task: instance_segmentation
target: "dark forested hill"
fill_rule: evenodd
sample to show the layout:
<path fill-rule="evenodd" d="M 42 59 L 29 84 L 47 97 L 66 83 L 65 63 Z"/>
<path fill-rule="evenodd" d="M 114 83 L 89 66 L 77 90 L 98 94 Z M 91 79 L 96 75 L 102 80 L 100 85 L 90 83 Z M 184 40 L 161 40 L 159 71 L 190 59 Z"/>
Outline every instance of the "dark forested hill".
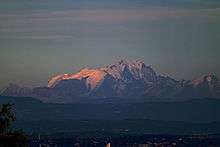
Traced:
<path fill-rule="evenodd" d="M 94 103 L 63 104 L 56 104 L 44 103 L 33 98 L 23 97 L 0 97 L 0 103 L 5 103 L 9 102 L 14 104 L 14 108 L 16 113 L 17 119 L 15 127 L 21 128 L 29 132 L 46 132 L 50 133 L 61 132 L 85 132 L 89 131 L 91 132 L 104 131 L 118 133 L 120 132 L 125 133 L 196 133 L 220 133 L 220 119 L 219 115 L 220 109 L 220 100 L 208 99 L 193 100 L 182 102 L 161 102 L 129 103 L 110 102 Z"/>
<path fill-rule="evenodd" d="M 193 100 L 181 102 L 149 102 L 139 103 L 141 102 L 132 103 L 108 102 L 108 101 L 100 103 L 89 103 L 67 104 L 58 104 L 42 103 L 41 101 L 31 98 L 19 97 L 15 98 L 9 97 L 0 97 L 0 103 L 10 102 L 15 104 L 14 108 L 15 108 L 16 115 L 18 120 L 55 120 L 72 119 L 76 120 L 87 119 L 106 119 L 110 120 L 121 119 L 149 119 L 153 120 L 176 121 L 199 122 L 207 122 L 220 121 L 219 112 L 220 114 L 220 100 L 210 99 L 205 99 Z"/>

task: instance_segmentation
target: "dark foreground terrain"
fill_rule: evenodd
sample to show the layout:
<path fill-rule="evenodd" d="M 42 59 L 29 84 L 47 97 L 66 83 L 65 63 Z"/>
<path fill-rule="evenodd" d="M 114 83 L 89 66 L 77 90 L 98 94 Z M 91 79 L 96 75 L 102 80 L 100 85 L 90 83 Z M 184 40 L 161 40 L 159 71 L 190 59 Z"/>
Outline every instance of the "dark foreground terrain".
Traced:
<path fill-rule="evenodd" d="M 113 147 L 176 147 L 174 146 L 181 147 L 219 147 L 220 145 L 220 136 L 218 135 L 203 135 L 199 134 L 195 135 L 124 135 L 120 134 L 122 135 L 114 135 L 111 137 L 105 137 L 105 135 L 101 136 L 91 137 L 80 137 L 74 136 L 70 138 L 65 138 L 53 139 L 47 136 L 45 139 L 40 139 L 40 135 L 35 139 L 31 139 L 28 144 L 28 146 L 33 147 L 40 147 L 38 146 L 45 147 L 98 147 L 109 147 L 108 145 L 112 146 Z"/>
<path fill-rule="evenodd" d="M 28 97 L 6 97 L 0 96 L 0 104 L 9 103 L 14 103 L 13 109 L 14 108 L 16 114 L 17 120 L 33 121 L 38 120 L 64 120 L 68 119 L 79 120 L 89 120 L 94 119 L 107 120 L 140 119 L 160 120 L 167 121 L 172 121 L 195 122 L 213 122 L 220 121 L 219 112 L 220 114 L 220 99 L 197 99 L 185 101 L 161 102 L 146 102 L 141 100 L 139 101 L 131 101 L 119 99 L 114 100 L 110 99 L 100 100 L 87 101 L 86 103 L 64 104 L 44 103 L 36 99 Z"/>
<path fill-rule="evenodd" d="M 220 119 L 219 115 L 220 111 L 220 100 L 216 99 L 199 99 L 186 101 L 170 102 L 135 102 L 113 101 L 109 100 L 98 102 L 67 104 L 56 104 L 44 103 L 36 99 L 25 97 L 0 97 L 0 104 L 8 103 L 14 103 L 13 107 L 17 118 L 13 128 L 18 129 L 22 129 L 29 137 L 28 146 L 33 147 L 86 147 L 105 147 L 109 142 L 112 147 L 139 147 L 160 146 L 169 147 L 167 146 L 200 147 L 220 147 L 220 135 L 212 135 L 220 133 Z M 159 134 L 170 134 L 168 135 L 157 135 Z M 153 134 L 151 135 L 144 135 L 146 134 Z"/>

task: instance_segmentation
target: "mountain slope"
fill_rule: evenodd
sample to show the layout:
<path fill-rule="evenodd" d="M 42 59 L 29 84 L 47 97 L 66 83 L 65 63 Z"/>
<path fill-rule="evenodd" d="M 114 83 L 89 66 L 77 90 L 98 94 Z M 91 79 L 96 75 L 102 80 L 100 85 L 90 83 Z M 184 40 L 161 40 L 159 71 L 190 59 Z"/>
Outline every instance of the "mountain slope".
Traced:
<path fill-rule="evenodd" d="M 62 81 L 66 80 L 75 79 L 82 80 L 82 79 L 86 80 L 87 91 L 85 91 L 84 96 L 92 98 L 98 98 L 103 97 L 101 98 L 118 97 L 132 97 L 136 96 L 140 97 L 151 96 L 159 96 L 155 95 L 154 91 L 157 91 L 161 84 L 165 87 L 170 86 L 170 91 L 179 87 L 179 83 L 172 78 L 159 76 L 156 73 L 150 66 L 146 66 L 143 61 L 139 60 L 133 61 L 135 60 L 122 60 L 117 63 L 103 68 L 95 69 L 84 69 L 79 72 L 75 74 L 64 74 L 61 76 L 56 76 L 50 80 L 49 79 L 48 86 L 49 88 L 53 88 L 58 85 L 62 87 Z M 171 84 L 165 84 L 170 82 L 167 80 L 176 81 Z M 146 92 L 150 91 L 151 93 Z"/>
<path fill-rule="evenodd" d="M 103 68 L 91 69 L 85 68 L 76 73 L 63 74 L 52 77 L 48 82 L 48 85 L 45 87 L 38 87 L 31 89 L 29 89 L 11 85 L 9 87 L 2 91 L 1 95 L 10 96 L 30 96 L 35 97 L 41 100 L 46 102 L 59 103 L 69 103 L 78 102 L 82 100 L 90 99 L 111 98 L 116 98 L 114 99 L 122 98 L 126 99 L 135 98 L 139 98 L 147 100 L 155 101 L 174 100 L 179 100 L 197 98 L 220 98 L 220 81 L 215 75 L 211 74 L 205 75 L 190 81 L 186 81 L 182 82 L 167 76 L 162 76 L 154 71 L 151 67 L 146 65 L 143 61 L 139 60 L 122 60 L 117 63 Z"/>
<path fill-rule="evenodd" d="M 204 98 L 220 98 L 220 80 L 213 74 L 207 74 L 209 75 L 204 75 L 200 77 L 194 79 L 190 81 L 185 82 L 182 91 L 180 92 L 178 96 L 180 97 L 195 98 L 203 97 Z"/>

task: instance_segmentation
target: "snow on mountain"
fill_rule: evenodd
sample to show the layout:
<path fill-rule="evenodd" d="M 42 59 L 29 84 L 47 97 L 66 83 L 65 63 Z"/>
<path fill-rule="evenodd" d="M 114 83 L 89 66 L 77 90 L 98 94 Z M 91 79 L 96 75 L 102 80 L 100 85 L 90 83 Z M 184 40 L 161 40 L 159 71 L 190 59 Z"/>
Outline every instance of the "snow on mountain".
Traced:
<path fill-rule="evenodd" d="M 63 74 L 52 77 L 48 82 L 48 85 L 45 87 L 38 87 L 31 89 L 21 87 L 12 84 L 1 92 L 0 95 L 11 96 L 30 96 L 38 98 L 43 101 L 49 102 L 68 103 L 74 102 L 86 98 L 141 98 L 155 100 L 161 100 L 170 99 L 174 100 L 194 98 L 220 98 L 220 81 L 215 75 L 211 74 L 205 75 L 190 81 L 184 82 L 179 81 L 167 76 L 162 76 L 156 73 L 151 67 L 146 65 L 143 61 L 139 60 L 122 60 L 117 63 L 110 65 L 106 67 L 94 69 L 89 69 L 85 68 L 76 73 Z"/>
<path fill-rule="evenodd" d="M 122 81 L 126 82 L 134 80 L 143 80 L 147 82 L 154 82 L 156 79 L 156 74 L 152 68 L 145 65 L 143 61 L 139 60 L 133 61 L 135 60 L 121 60 L 121 61 L 113 65 L 108 66 L 104 68 L 94 69 L 86 69 L 88 68 L 83 69 L 79 72 L 74 74 L 64 74 L 53 77 L 48 81 L 48 87 L 53 87 L 62 80 L 77 79 L 81 80 L 82 78 L 86 78 L 87 80 L 87 85 L 91 87 L 91 89 L 93 89 L 99 86 L 103 81 L 106 75 L 111 75 L 115 80 Z"/>
<path fill-rule="evenodd" d="M 83 69 L 77 73 L 66 74 L 60 75 L 54 77 L 49 80 L 48 85 L 49 88 L 53 88 L 57 86 L 62 87 L 62 81 L 71 80 L 71 79 L 84 80 L 86 81 L 87 91 L 88 93 L 84 95 L 88 95 L 91 97 L 132 97 L 136 96 L 143 97 L 145 94 L 146 90 L 150 88 L 154 88 L 154 92 L 160 89 L 156 89 L 161 82 L 169 82 L 168 79 L 172 81 L 171 78 L 162 78 L 162 76 L 158 76 L 154 70 L 150 66 L 146 66 L 144 62 L 140 60 L 122 60 L 117 63 L 103 68 L 93 69 Z M 171 86 L 176 86 L 177 82 Z"/>
<path fill-rule="evenodd" d="M 61 81 L 64 80 L 77 79 L 79 80 L 86 79 L 86 81 L 87 87 L 91 89 L 92 90 L 96 88 L 102 83 L 104 79 L 107 74 L 105 71 L 98 69 L 90 69 L 84 68 L 86 69 L 83 69 L 79 72 L 75 74 L 66 74 L 60 75 L 53 77 L 50 81 L 49 79 L 48 86 L 49 87 L 53 87 Z"/>
<path fill-rule="evenodd" d="M 108 66 L 109 67 L 107 67 L 103 69 L 115 78 L 115 79 L 120 80 L 125 80 L 123 81 L 130 80 L 143 80 L 147 82 L 154 82 L 156 78 L 156 74 L 152 68 L 148 66 L 145 65 L 143 61 L 139 60 L 122 60 L 116 64 Z"/>
<path fill-rule="evenodd" d="M 204 75 L 198 78 L 193 79 L 189 84 L 190 84 L 194 87 L 196 87 L 202 84 L 206 83 L 210 86 L 212 86 L 218 83 L 219 80 L 218 79 L 214 74 L 207 74 L 209 75 Z"/>
<path fill-rule="evenodd" d="M 183 87 L 181 91 L 177 96 L 178 97 L 189 98 L 187 99 L 194 98 L 220 98 L 220 80 L 213 74 L 208 74 L 194 79 L 190 81 L 187 81 L 183 83 Z"/>

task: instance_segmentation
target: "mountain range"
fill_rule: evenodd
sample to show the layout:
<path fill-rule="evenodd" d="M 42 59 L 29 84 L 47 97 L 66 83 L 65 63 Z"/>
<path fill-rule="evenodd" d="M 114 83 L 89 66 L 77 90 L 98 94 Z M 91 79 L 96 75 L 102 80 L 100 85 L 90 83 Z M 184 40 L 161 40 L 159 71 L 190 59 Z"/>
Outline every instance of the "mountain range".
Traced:
<path fill-rule="evenodd" d="M 91 69 L 85 68 L 76 73 L 63 74 L 52 77 L 48 82 L 48 85 L 44 87 L 39 87 L 31 88 L 21 87 L 14 84 L 11 84 L 3 90 L 1 91 L 0 95 L 5 96 L 15 96 L 19 97 L 28 96 L 36 98 L 41 100 L 45 102 L 56 103 L 71 103 L 89 100 L 102 99 L 125 99 L 134 100 L 139 99 L 147 101 L 161 101 L 174 100 L 174 101 L 190 99 L 201 98 L 220 98 L 220 81 L 218 77 L 213 74 L 208 74 L 192 80 L 187 80 L 179 81 L 171 77 L 167 76 L 163 76 L 155 72 L 151 66 L 147 66 L 143 61 L 139 60 L 122 60 L 117 63 L 103 68 Z"/>

